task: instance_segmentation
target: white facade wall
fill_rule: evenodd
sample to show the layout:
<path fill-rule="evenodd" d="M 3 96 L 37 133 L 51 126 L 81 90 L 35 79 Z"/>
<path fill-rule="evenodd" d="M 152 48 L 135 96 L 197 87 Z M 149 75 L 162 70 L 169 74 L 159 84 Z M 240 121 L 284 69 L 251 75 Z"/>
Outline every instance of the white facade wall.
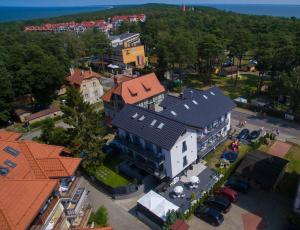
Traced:
<path fill-rule="evenodd" d="M 197 134 L 195 130 L 188 129 L 186 133 L 178 139 L 176 143 L 172 148 L 170 151 L 164 150 L 163 148 L 163 153 L 165 156 L 165 160 L 164 165 L 166 176 L 173 178 L 183 171 L 186 168 L 197 160 Z M 182 148 L 184 140 L 186 142 L 187 150 L 184 152 L 182 152 Z M 186 155 L 187 161 L 187 165 L 183 167 L 183 162 Z"/>
<path fill-rule="evenodd" d="M 100 83 L 100 81 L 96 78 L 92 78 L 94 79 L 91 79 L 83 81 L 80 87 L 80 90 L 84 98 L 84 101 L 89 103 L 92 104 L 96 103 L 100 101 L 103 94 L 104 94 L 103 87 Z"/>

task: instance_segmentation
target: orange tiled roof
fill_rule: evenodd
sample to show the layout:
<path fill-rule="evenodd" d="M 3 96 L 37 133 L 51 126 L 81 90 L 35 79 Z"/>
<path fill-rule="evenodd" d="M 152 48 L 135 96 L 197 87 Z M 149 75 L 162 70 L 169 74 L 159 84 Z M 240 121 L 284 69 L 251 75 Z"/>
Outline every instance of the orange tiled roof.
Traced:
<path fill-rule="evenodd" d="M 94 72 L 91 70 L 86 70 L 74 69 L 72 74 L 69 76 L 68 77 L 68 81 L 72 84 L 80 86 L 83 81 L 84 80 L 94 78 L 99 78 L 102 76 L 95 72 Z"/>
<path fill-rule="evenodd" d="M 20 230 L 27 229 L 37 215 L 39 211 L 43 206 L 57 185 L 57 180 L 0 180 L 0 230 Z"/>
<path fill-rule="evenodd" d="M 21 134 L 19 133 L 7 131 L 0 131 L 0 140 L 14 141 L 18 140 L 21 136 Z"/>
<path fill-rule="evenodd" d="M 111 102 L 113 93 L 121 96 L 126 104 L 133 104 L 137 103 L 146 99 L 162 93 L 165 92 L 165 88 L 161 84 L 154 73 L 150 73 L 150 74 L 145 75 L 127 80 L 128 81 L 119 82 L 117 86 L 108 91 L 107 93 L 103 95 L 102 100 L 107 102 Z"/>

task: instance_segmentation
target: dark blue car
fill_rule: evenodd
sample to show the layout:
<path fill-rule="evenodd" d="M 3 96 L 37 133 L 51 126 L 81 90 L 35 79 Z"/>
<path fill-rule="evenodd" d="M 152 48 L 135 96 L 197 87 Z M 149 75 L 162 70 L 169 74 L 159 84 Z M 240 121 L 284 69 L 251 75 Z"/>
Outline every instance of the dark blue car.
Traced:
<path fill-rule="evenodd" d="M 249 129 L 244 129 L 238 134 L 237 139 L 241 140 L 242 139 L 247 139 L 250 133 Z"/>
<path fill-rule="evenodd" d="M 224 219 L 223 215 L 221 213 L 214 209 L 206 206 L 201 206 L 197 208 L 195 212 L 195 216 L 214 226 L 218 226 L 223 223 Z"/>
<path fill-rule="evenodd" d="M 238 192 L 241 192 L 245 194 L 249 192 L 250 188 L 250 184 L 246 181 L 240 179 L 232 178 L 228 180 L 225 185 L 226 186 Z"/>
<path fill-rule="evenodd" d="M 217 195 L 217 196 L 210 197 L 206 200 L 204 204 L 214 209 L 215 209 L 220 212 L 225 213 L 229 212 L 229 211 L 231 207 L 231 203 L 227 197 L 221 195 Z"/>

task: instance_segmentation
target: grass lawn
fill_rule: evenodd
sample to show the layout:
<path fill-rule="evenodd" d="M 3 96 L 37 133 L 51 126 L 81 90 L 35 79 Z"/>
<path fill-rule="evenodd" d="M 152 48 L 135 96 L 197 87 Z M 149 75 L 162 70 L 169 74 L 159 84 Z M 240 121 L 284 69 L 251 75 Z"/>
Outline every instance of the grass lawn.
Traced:
<path fill-rule="evenodd" d="M 207 166 L 212 168 L 217 169 L 220 162 L 221 156 L 224 151 L 225 150 L 229 147 L 232 142 L 231 140 L 228 140 L 216 148 L 216 150 L 208 154 L 204 159 L 206 162 L 207 160 Z M 239 155 L 238 159 L 239 159 L 243 158 L 245 154 L 251 150 L 251 147 L 247 145 L 241 144 L 240 143 L 239 150 Z"/>
<path fill-rule="evenodd" d="M 109 185 L 114 188 L 119 187 L 117 186 L 122 186 L 126 185 L 130 183 L 130 181 L 115 172 L 106 166 L 104 165 L 100 166 L 93 172 L 93 173 L 96 178 L 97 179 L 108 185 Z"/>
<path fill-rule="evenodd" d="M 258 76 L 254 74 L 248 73 L 250 74 L 246 74 L 240 75 L 240 80 L 239 78 L 236 88 L 234 85 L 235 79 L 235 75 L 231 80 L 231 77 L 221 77 L 213 75 L 212 78 L 212 85 L 216 85 L 222 89 L 226 95 L 233 99 L 238 97 L 240 96 L 248 98 L 248 97 L 254 93 L 255 93 L 257 86 Z M 198 89 L 209 88 L 203 84 L 203 79 L 198 75 L 191 75 L 186 78 L 184 85 L 185 85 L 192 88 Z"/>
<path fill-rule="evenodd" d="M 286 156 L 285 157 L 289 162 L 286 172 L 278 187 L 278 191 L 291 199 L 294 199 L 297 187 L 299 182 L 300 176 L 300 146 L 298 145 L 293 145 Z"/>

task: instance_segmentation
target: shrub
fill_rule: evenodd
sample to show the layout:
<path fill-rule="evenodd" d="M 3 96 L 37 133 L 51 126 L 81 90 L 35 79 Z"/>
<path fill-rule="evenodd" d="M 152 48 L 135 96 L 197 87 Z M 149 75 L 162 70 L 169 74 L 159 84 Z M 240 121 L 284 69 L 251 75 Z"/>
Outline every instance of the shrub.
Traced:
<path fill-rule="evenodd" d="M 94 222 L 97 227 L 107 227 L 108 225 L 108 214 L 107 209 L 103 206 L 101 206 L 96 212 L 93 216 L 91 220 L 93 221 L 91 222 Z"/>

